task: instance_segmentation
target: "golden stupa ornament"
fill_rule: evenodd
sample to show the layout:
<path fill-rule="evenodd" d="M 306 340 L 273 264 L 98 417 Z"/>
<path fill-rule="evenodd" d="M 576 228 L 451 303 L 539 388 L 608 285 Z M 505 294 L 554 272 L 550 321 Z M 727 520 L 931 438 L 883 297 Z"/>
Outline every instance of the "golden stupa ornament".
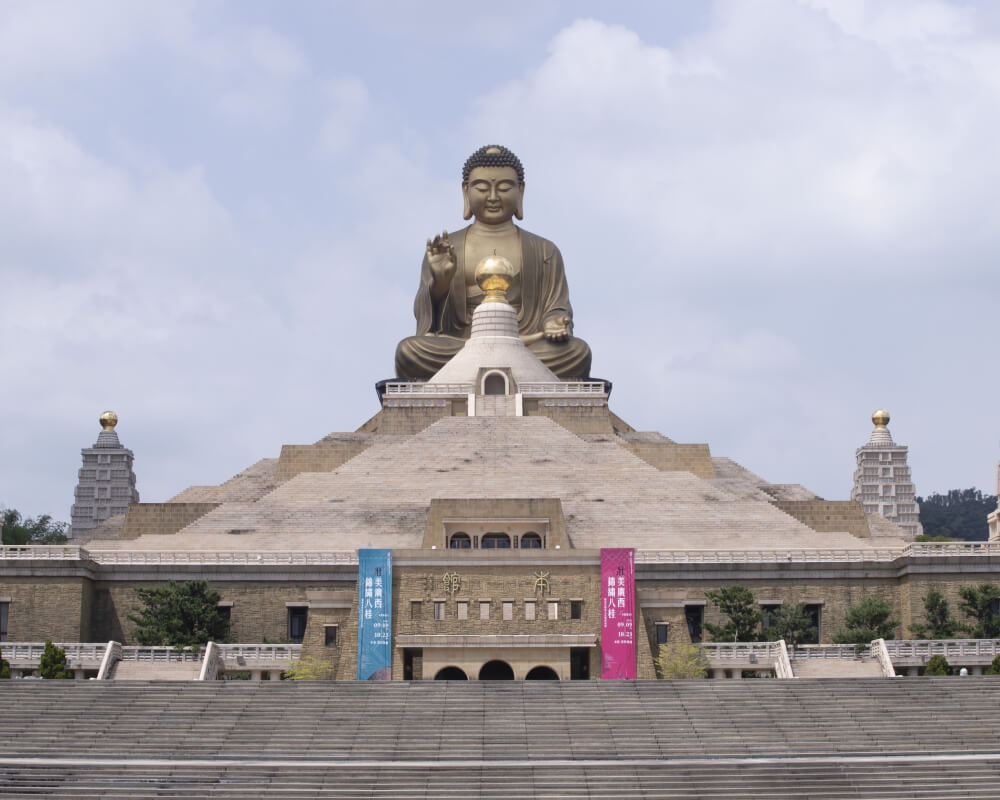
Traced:
<path fill-rule="evenodd" d="M 119 420 L 118 415 L 113 411 L 109 410 L 104 412 L 100 415 L 99 420 L 103 430 L 114 430 Z"/>
<path fill-rule="evenodd" d="M 890 416 L 888 411 L 884 409 L 877 409 L 872 415 L 872 421 L 877 428 L 882 429 L 886 429 L 890 420 Z"/>
<path fill-rule="evenodd" d="M 495 254 L 482 260 L 477 266 L 475 273 L 475 278 L 478 286 L 487 294 L 483 302 L 501 302 L 506 303 L 506 292 L 512 284 L 514 279 L 514 269 L 512 263 L 504 257 Z"/>

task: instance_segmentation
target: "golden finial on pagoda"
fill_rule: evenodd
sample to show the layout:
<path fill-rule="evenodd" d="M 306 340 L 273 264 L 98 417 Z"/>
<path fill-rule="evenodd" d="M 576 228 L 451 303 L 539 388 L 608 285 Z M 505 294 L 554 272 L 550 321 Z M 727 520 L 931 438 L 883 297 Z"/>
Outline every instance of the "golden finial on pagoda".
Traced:
<path fill-rule="evenodd" d="M 502 256 L 493 255 L 482 260 L 476 268 L 475 277 L 477 284 L 487 294 L 482 302 L 507 302 L 505 292 L 513 284 L 514 272 L 513 266 L 509 260 Z"/>
<path fill-rule="evenodd" d="M 106 431 L 114 429 L 118 422 L 118 415 L 113 411 L 109 410 L 102 413 L 99 418 L 102 429 Z"/>
<path fill-rule="evenodd" d="M 890 421 L 890 416 L 888 411 L 884 409 L 877 409 L 872 415 L 872 422 L 875 424 L 876 428 L 885 429 Z"/>

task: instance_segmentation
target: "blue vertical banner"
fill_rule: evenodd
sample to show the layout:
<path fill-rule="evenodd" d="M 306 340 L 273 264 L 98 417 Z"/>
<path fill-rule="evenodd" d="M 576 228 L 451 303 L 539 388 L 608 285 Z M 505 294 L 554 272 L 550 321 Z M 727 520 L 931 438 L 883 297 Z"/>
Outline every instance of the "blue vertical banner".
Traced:
<path fill-rule="evenodd" d="M 391 621 L 392 551 L 388 549 L 359 549 L 359 563 L 358 586 L 359 595 L 358 612 L 358 680 L 390 680 L 392 659 L 391 638 Z"/>

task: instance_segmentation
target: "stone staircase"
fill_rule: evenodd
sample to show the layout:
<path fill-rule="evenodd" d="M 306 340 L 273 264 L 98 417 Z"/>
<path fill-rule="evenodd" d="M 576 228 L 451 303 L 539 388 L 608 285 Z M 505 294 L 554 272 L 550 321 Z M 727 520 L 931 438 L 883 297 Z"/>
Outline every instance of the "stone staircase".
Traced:
<path fill-rule="evenodd" d="M 477 498 L 487 486 L 492 497 L 561 497 L 569 534 L 575 548 L 593 548 L 617 544 L 625 538 L 638 549 L 735 549 L 802 548 L 817 547 L 817 533 L 766 501 L 740 496 L 686 472 L 661 472 L 613 441 L 585 440 L 545 417 L 491 418 L 447 417 L 413 436 L 382 438 L 332 472 L 302 473 L 254 502 L 226 502 L 172 536 L 146 536 L 134 545 L 143 549 L 353 549 L 360 544 L 400 548 L 421 546 L 428 504 L 432 498 Z M 823 534 L 822 547 L 860 548 L 867 543 L 844 532 Z"/>
<path fill-rule="evenodd" d="M 0 689 L 4 736 L 0 738 L 0 793 L 4 797 L 251 798 L 505 798 L 868 798 L 931 800 L 996 797 L 1000 778 L 1000 680 L 986 677 L 767 681 L 295 683 L 279 682 L 154 683 L 2 681 Z"/>
<path fill-rule="evenodd" d="M 112 680 L 147 681 L 193 681 L 198 679 L 202 665 L 200 661 L 188 662 L 162 662 L 130 661 L 124 660 L 116 663 L 112 675 Z"/>
<path fill-rule="evenodd" d="M 854 659 L 796 659 L 791 662 L 793 672 L 797 678 L 883 678 L 882 667 L 876 659 L 869 657 Z"/>

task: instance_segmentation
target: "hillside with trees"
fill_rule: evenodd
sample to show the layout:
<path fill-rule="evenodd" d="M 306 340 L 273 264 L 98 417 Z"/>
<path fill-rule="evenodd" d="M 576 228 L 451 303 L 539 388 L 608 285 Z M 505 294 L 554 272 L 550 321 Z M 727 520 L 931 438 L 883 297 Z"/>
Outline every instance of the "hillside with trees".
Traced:
<path fill-rule="evenodd" d="M 988 537 L 987 515 L 997 509 L 997 496 L 985 494 L 980 490 L 973 488 L 964 490 L 951 490 L 944 494 L 933 493 L 926 498 L 916 497 L 920 507 L 920 520 L 926 536 L 931 537 L 943 536 L 953 539 L 972 541 L 985 541 Z"/>

